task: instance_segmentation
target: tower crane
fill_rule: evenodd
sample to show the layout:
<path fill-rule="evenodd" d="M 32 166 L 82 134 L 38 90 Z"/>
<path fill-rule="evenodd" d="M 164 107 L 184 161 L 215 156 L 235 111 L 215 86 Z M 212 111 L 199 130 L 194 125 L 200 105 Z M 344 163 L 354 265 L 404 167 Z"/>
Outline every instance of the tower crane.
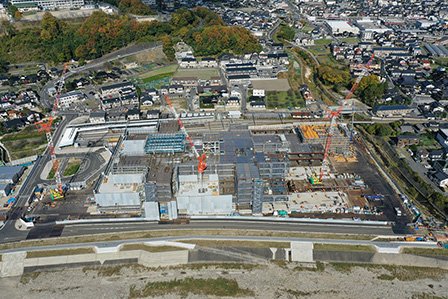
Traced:
<path fill-rule="evenodd" d="M 325 143 L 324 152 L 323 162 L 321 168 L 318 182 L 322 182 L 322 180 L 324 173 L 324 169 L 328 169 L 329 165 L 329 152 L 336 125 L 336 120 L 340 115 L 343 109 L 343 103 L 341 103 L 338 108 L 334 111 L 329 111 L 330 125 L 327 134 Z M 344 99 L 344 101 L 351 99 L 354 93 L 357 89 L 362 79 L 367 73 L 370 66 L 374 58 L 374 54 L 372 54 L 369 60 L 363 69 L 361 73 L 356 79 L 351 89 Z"/>
<path fill-rule="evenodd" d="M 52 125 L 55 119 L 54 116 L 55 116 L 59 106 L 59 101 L 63 86 L 64 86 L 64 78 L 66 71 L 67 73 L 68 66 L 67 62 L 64 66 L 61 77 L 59 79 L 56 84 L 56 94 L 55 99 L 53 103 L 53 108 L 50 117 L 37 123 L 36 124 L 39 132 L 45 132 L 47 140 L 48 146 L 48 150 L 51 158 L 52 164 L 52 171 L 53 171 L 57 187 L 54 191 L 50 189 L 50 195 L 53 200 L 58 199 L 63 199 L 64 192 L 59 168 L 59 162 L 56 157 L 54 144 L 52 136 Z"/>
<path fill-rule="evenodd" d="M 194 144 L 194 143 L 183 124 L 182 120 L 181 120 L 179 115 L 172 104 L 171 100 L 167 94 L 164 98 L 170 109 L 174 115 L 182 132 L 185 136 L 195 156 L 198 161 L 197 167 L 198 171 L 201 181 L 202 181 L 202 176 L 207 167 L 206 160 L 206 155 L 205 153 L 201 154 L 198 152 Z"/>

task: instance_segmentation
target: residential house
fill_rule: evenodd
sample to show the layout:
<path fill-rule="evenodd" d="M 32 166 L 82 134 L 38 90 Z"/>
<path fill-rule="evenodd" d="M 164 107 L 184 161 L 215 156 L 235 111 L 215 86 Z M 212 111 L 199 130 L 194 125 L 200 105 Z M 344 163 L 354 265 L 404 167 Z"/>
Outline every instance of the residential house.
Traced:
<path fill-rule="evenodd" d="M 132 108 L 134 109 L 129 109 L 127 112 L 126 116 L 127 120 L 139 120 L 140 118 L 140 110 L 137 108 Z"/>
<path fill-rule="evenodd" d="M 415 145 L 419 144 L 420 138 L 416 135 L 401 135 L 397 136 L 397 146 L 399 147 L 403 147 L 408 146 Z"/>
<path fill-rule="evenodd" d="M 436 136 L 437 141 L 445 148 L 448 148 L 448 129 L 439 129 L 439 130 Z"/>
<path fill-rule="evenodd" d="M 106 121 L 106 112 L 104 111 L 99 111 L 95 112 L 91 112 L 89 116 L 90 123 L 96 123 L 94 124 L 105 123 Z"/>
<path fill-rule="evenodd" d="M 64 108 L 68 108 L 73 104 L 84 100 L 85 98 L 84 94 L 82 92 L 78 91 L 72 91 L 61 95 L 59 98 L 59 103 L 60 107 Z"/>
<path fill-rule="evenodd" d="M 404 116 L 409 114 L 414 110 L 411 107 L 403 105 L 393 105 L 389 106 L 377 106 L 374 108 L 374 112 L 377 116 L 382 117 L 383 117 Z"/>

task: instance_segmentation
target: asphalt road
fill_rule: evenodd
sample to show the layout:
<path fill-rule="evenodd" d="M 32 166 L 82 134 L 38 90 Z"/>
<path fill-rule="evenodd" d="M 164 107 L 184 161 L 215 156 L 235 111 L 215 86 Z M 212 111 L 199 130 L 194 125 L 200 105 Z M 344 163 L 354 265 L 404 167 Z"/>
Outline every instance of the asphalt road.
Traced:
<path fill-rule="evenodd" d="M 387 226 L 344 225 L 305 223 L 288 223 L 245 221 L 193 220 L 187 225 L 183 225 L 148 223 L 118 223 L 98 224 L 66 225 L 62 231 L 62 236 L 74 236 L 88 234 L 98 234 L 114 232 L 126 232 L 142 230 L 150 230 L 206 229 L 228 229 L 251 230 L 281 231 L 294 232 L 334 233 L 343 234 L 361 234 L 384 235 L 394 235 L 391 227 Z"/>
<path fill-rule="evenodd" d="M 50 159 L 50 156 L 47 148 L 43 154 L 35 162 L 29 174 L 25 180 L 16 198 L 17 199 L 8 214 L 8 219 L 0 230 L 0 240 L 5 242 L 18 241 L 25 239 L 28 233 L 27 231 L 17 231 L 14 226 L 17 219 L 19 219 L 25 213 L 25 206 L 33 191 L 37 183 L 40 182 L 40 176 L 46 164 Z M 65 125 L 73 119 L 76 115 L 68 115 L 62 119 L 53 135 L 54 142 L 58 141 L 64 129 Z"/>

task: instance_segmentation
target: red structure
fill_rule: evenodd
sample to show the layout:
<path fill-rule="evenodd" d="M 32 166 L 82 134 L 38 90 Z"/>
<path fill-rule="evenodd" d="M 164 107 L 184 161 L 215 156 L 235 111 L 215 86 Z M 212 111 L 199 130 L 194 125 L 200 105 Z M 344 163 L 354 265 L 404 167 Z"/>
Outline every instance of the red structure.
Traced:
<path fill-rule="evenodd" d="M 324 154 L 322 166 L 320 171 L 319 182 L 321 182 L 324 174 L 324 169 L 328 167 L 329 163 L 328 159 L 332 138 L 334 134 L 334 129 L 336 126 L 336 120 L 340 115 L 343 109 L 343 105 L 341 104 L 336 111 L 331 111 L 329 116 L 330 120 L 330 125 L 325 143 Z M 372 54 L 369 60 L 365 66 L 364 71 L 358 76 L 351 89 L 344 99 L 346 101 L 352 98 L 354 93 L 357 89 L 362 78 L 366 75 L 367 71 L 371 64 L 374 58 L 374 54 Z"/>

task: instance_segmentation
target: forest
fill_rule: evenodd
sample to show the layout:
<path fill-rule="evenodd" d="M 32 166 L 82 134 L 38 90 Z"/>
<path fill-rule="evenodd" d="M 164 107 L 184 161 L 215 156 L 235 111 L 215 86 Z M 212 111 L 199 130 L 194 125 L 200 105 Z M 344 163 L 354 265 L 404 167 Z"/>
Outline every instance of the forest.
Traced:
<path fill-rule="evenodd" d="M 168 22 L 139 22 L 127 15 L 109 15 L 99 11 L 95 12 L 80 24 L 72 24 L 58 19 L 47 12 L 40 23 L 36 26 L 18 30 L 10 22 L 3 22 L 2 27 L 3 34 L 0 38 L 0 61 L 6 61 L 12 63 L 26 62 L 30 61 L 59 63 L 68 61 L 72 59 L 83 61 L 96 58 L 132 43 L 137 42 L 159 41 L 163 43 L 165 53 L 169 59 L 174 59 L 174 52 L 173 45 L 178 41 L 183 40 L 192 46 L 196 55 L 218 55 L 222 53 L 230 53 L 241 54 L 261 51 L 261 47 L 255 37 L 246 28 L 226 26 L 218 15 L 205 8 L 197 8 L 192 10 L 180 9 L 172 14 L 172 19 Z"/>

